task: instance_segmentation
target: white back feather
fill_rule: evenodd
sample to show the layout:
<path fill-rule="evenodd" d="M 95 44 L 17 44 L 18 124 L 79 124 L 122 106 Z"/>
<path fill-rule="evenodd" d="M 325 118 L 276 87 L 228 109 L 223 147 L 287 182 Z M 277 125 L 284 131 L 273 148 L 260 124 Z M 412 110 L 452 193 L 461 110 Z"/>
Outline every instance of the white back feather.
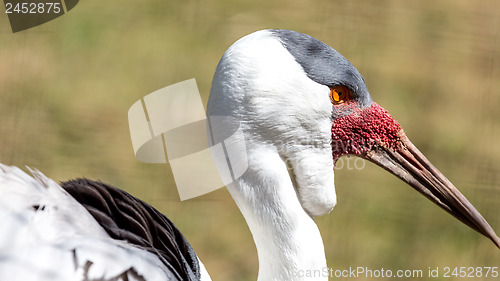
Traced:
<path fill-rule="evenodd" d="M 52 280 L 112 280 L 124 273 L 132 281 L 135 275 L 137 280 L 169 280 L 171 276 L 157 256 L 122 241 L 112 239 L 83 207 L 56 183 L 37 171 L 32 171 L 34 178 L 17 168 L 0 165 L 0 221 L 3 225 L 0 229 L 0 280 Z"/>

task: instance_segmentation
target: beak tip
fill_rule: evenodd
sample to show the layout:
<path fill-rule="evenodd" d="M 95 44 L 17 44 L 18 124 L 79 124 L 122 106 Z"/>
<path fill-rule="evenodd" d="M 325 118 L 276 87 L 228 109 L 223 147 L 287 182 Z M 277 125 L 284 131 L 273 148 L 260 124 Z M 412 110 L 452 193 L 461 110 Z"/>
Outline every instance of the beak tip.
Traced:
<path fill-rule="evenodd" d="M 491 239 L 495 245 L 496 245 L 499 250 L 500 248 L 500 238 L 497 236 L 493 237 L 491 238 L 493 239 Z"/>
<path fill-rule="evenodd" d="M 446 177 L 436 168 L 432 164 L 409 140 L 405 135 L 403 131 L 400 131 L 400 138 L 403 144 L 402 148 L 391 149 L 383 146 L 378 146 L 362 156 L 387 170 L 401 179 L 456 218 L 475 230 L 488 238 L 500 249 L 500 239 L 491 227 L 478 211 L 474 207 Z"/>

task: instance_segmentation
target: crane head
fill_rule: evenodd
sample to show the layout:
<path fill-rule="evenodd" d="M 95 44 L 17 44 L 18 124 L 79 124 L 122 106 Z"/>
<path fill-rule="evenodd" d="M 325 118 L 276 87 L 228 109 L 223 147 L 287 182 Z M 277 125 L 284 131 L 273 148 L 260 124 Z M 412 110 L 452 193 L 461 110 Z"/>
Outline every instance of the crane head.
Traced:
<path fill-rule="evenodd" d="M 230 47 L 220 61 L 213 79 L 210 97 L 207 108 L 207 115 L 229 116 L 242 126 L 246 138 L 252 146 L 247 149 L 276 151 L 283 160 L 290 163 L 290 173 L 297 196 L 303 209 L 312 217 L 328 213 L 336 203 L 336 199 L 333 176 L 336 162 L 342 155 L 352 155 L 369 160 L 396 176 L 463 223 L 489 238 L 500 248 L 500 240 L 491 227 L 476 209 L 444 175 L 411 143 L 398 122 L 383 108 L 372 100 L 364 79 L 355 67 L 337 51 L 324 43 L 310 36 L 290 30 L 262 30 L 244 37 Z"/>

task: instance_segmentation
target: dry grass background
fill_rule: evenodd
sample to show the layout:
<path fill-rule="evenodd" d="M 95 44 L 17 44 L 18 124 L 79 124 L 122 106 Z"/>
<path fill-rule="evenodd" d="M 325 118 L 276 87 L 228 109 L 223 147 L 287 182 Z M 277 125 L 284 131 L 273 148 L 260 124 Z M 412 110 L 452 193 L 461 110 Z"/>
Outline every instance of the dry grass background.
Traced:
<path fill-rule="evenodd" d="M 267 28 L 287 28 L 307 33 L 334 47 L 350 60 L 364 76 L 374 100 L 386 108 L 400 121 L 410 138 L 428 157 L 476 206 L 500 233 L 500 1 L 488 0 L 398 1 L 394 0 L 236 1 L 101 1 L 85 0 L 66 15 L 36 28 L 12 35 L 6 16 L 0 16 L 0 162 L 11 165 L 36 167 L 55 180 L 86 176 L 119 186 L 164 211 L 182 230 L 206 265 L 214 280 L 255 280 L 257 275 L 257 258 L 252 239 L 243 218 L 225 189 L 185 202 L 179 201 L 170 170 L 163 165 L 141 164 L 134 158 L 128 132 L 127 109 L 141 97 L 165 86 L 195 77 L 206 104 L 214 69 L 221 55 L 235 40 L 256 30 Z M 338 269 L 361 266 L 373 269 L 423 269 L 425 274 L 429 267 L 500 266 L 500 253 L 491 242 L 461 224 L 395 178 L 379 168 L 367 163 L 363 170 L 340 169 L 336 174 L 338 204 L 331 214 L 316 219 L 323 236 L 329 266 Z"/>

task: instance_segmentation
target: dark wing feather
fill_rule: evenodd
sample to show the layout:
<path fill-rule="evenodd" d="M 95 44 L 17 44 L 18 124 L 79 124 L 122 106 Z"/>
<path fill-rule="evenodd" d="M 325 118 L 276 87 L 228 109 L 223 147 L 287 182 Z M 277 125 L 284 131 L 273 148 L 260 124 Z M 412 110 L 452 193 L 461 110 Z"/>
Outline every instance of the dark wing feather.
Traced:
<path fill-rule="evenodd" d="M 179 280 L 200 280 L 200 273 L 198 260 L 194 251 L 183 235 L 167 217 L 150 205 L 115 187 L 96 181 L 82 178 L 61 183 L 62 187 L 87 209 L 90 213 L 112 238 L 126 241 L 157 255 Z"/>

